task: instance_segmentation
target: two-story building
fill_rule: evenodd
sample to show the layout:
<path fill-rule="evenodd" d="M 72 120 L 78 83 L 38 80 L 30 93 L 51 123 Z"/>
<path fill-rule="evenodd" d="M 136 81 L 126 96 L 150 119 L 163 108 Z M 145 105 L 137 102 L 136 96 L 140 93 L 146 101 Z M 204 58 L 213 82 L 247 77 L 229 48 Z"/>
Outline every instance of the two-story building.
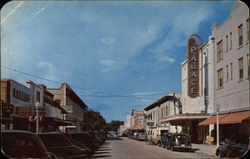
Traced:
<path fill-rule="evenodd" d="M 144 111 L 134 110 L 133 108 L 131 115 L 130 123 L 130 127 L 132 131 L 144 132 L 145 130 L 145 113 Z"/>
<path fill-rule="evenodd" d="M 58 103 L 60 103 L 61 108 L 62 108 L 68 113 L 63 114 L 63 115 L 62 119 L 65 120 L 73 122 L 73 125 L 65 126 L 61 126 L 60 129 L 62 131 L 78 131 L 82 130 L 83 126 L 85 125 L 83 122 L 83 111 L 86 110 L 87 106 L 81 99 L 70 87 L 67 83 L 63 83 L 60 88 L 47 88 L 46 90 L 50 92 L 50 93 L 54 95 L 54 100 Z"/>
<path fill-rule="evenodd" d="M 29 128 L 29 117 L 31 113 L 31 92 L 29 88 L 24 85 L 17 82 L 11 79 L 1 79 L 1 129 L 9 129 L 28 130 Z"/>

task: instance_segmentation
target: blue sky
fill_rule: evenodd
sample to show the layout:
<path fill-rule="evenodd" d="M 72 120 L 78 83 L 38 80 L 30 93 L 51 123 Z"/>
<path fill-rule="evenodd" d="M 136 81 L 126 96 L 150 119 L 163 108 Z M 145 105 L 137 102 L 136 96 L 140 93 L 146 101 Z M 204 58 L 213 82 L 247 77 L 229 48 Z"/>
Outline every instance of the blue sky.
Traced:
<path fill-rule="evenodd" d="M 1 78 L 11 78 L 23 84 L 28 80 L 32 80 L 37 83 L 42 83 L 51 89 L 61 86 L 57 83 L 14 72 L 3 67 L 6 67 L 55 81 L 68 83 L 72 88 L 90 108 L 101 113 L 107 121 L 116 120 L 124 120 L 126 115 L 130 113 L 132 109 L 142 109 L 164 95 L 172 92 L 181 93 L 181 62 L 186 59 L 186 42 L 191 33 L 197 33 L 206 41 L 211 33 L 212 24 L 223 22 L 230 14 L 230 10 L 236 1 L 176 1 L 148 1 L 144 2 L 120 1 L 41 1 L 37 2 L 33 1 L 27 2 L 14 1 L 6 4 L 1 10 Z"/>

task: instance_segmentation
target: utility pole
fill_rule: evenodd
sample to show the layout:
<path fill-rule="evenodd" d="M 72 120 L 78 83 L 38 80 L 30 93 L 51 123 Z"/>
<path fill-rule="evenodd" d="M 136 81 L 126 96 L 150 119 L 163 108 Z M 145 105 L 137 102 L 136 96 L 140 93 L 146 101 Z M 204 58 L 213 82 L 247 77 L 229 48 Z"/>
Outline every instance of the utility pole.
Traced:
<path fill-rule="evenodd" d="M 216 128 L 217 132 L 216 134 L 217 136 L 217 141 L 216 139 L 217 147 L 218 149 L 219 145 L 219 110 L 220 106 L 218 103 L 216 106 L 216 124 L 217 128 L 216 126 L 217 130 Z"/>

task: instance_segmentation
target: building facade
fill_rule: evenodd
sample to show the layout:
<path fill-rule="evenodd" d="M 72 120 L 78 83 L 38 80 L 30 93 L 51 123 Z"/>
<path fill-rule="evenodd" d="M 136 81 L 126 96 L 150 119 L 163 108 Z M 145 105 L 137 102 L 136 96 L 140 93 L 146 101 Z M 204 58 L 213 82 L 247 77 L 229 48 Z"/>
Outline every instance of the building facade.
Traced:
<path fill-rule="evenodd" d="M 29 128 L 29 117 L 31 114 L 31 92 L 29 88 L 11 79 L 1 79 L 1 118 L 2 116 L 1 123 L 1 129 L 9 129 L 28 130 Z"/>
<path fill-rule="evenodd" d="M 80 131 L 85 124 L 83 122 L 83 111 L 86 110 L 87 106 L 80 98 L 69 86 L 67 83 L 63 83 L 60 88 L 56 89 L 52 88 L 47 88 L 47 91 L 54 95 L 54 100 L 58 103 L 60 103 L 60 107 L 62 107 L 65 111 L 67 113 L 63 114 L 63 120 L 66 120 L 70 122 L 73 122 L 73 125 L 69 126 L 64 126 L 60 127 L 60 130 L 64 132 L 65 131 Z"/>
<path fill-rule="evenodd" d="M 234 140 L 242 140 L 242 142 L 249 142 L 249 120 L 250 115 L 249 106 L 249 79 L 250 75 L 249 66 L 249 10 L 247 5 L 241 2 L 237 2 L 231 9 L 231 16 L 226 19 L 221 25 L 215 24 L 212 28 L 212 37 L 214 45 L 214 49 L 213 51 L 214 57 L 213 62 L 214 60 L 214 105 L 219 111 L 220 117 L 219 115 L 220 130 L 219 135 L 221 141 L 227 138 L 232 138 L 232 136 L 240 136 L 240 138 Z M 212 116 L 206 120 L 200 123 L 199 125 L 212 125 L 216 124 L 215 115 L 216 110 L 214 107 L 214 112 L 211 114 Z M 216 132 L 213 132 L 211 135 L 215 137 Z"/>
<path fill-rule="evenodd" d="M 130 122 L 130 127 L 132 131 L 145 131 L 145 112 L 143 111 L 136 110 L 132 110 L 130 121 L 131 123 Z"/>

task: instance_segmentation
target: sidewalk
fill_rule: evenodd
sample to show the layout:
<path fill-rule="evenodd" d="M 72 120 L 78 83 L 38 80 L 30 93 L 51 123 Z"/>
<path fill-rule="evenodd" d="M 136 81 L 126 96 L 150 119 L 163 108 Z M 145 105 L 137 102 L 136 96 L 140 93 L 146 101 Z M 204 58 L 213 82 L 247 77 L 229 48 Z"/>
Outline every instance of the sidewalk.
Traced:
<path fill-rule="evenodd" d="M 216 157 L 216 145 L 201 144 L 196 144 L 192 143 L 192 149 L 199 149 L 194 152 L 196 153 L 200 153 L 210 155 L 212 157 Z"/>

